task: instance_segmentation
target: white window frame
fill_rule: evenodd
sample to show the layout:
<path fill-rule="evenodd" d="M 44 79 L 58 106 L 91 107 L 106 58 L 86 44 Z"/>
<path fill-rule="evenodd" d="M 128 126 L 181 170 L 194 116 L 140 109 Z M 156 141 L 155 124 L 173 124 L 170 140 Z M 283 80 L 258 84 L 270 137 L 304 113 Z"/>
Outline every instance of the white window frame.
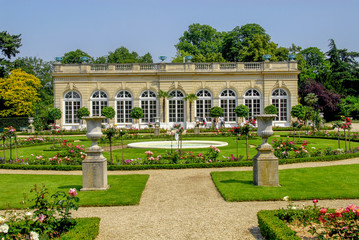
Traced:
<path fill-rule="evenodd" d="M 131 92 L 127 90 L 122 90 L 118 91 L 115 97 L 116 115 L 116 123 L 121 124 L 126 124 L 133 123 L 133 121 L 131 117 L 130 116 L 130 112 L 133 107 L 133 96 Z M 119 106 L 119 102 L 121 102 L 120 105 L 122 105 L 123 109 L 120 109 L 123 111 L 120 111 Z M 124 121 L 119 121 L 119 115 L 122 116 L 122 117 Z"/>
<path fill-rule="evenodd" d="M 223 109 L 225 121 L 228 122 L 235 122 L 236 120 L 236 114 L 234 113 L 234 109 L 237 105 L 237 95 L 235 91 L 231 89 L 226 89 L 222 90 L 219 96 L 219 106 Z M 223 107 L 222 102 L 222 101 L 226 102 L 225 107 Z M 234 95 L 230 96 L 230 93 L 233 92 Z M 233 105 L 231 102 L 233 102 L 234 101 Z M 230 107 L 232 104 L 232 108 Z"/>
<path fill-rule="evenodd" d="M 63 118 L 64 125 L 71 125 L 80 123 L 80 118 L 79 120 L 76 114 L 77 113 L 77 109 L 81 108 L 82 104 L 81 97 L 80 93 L 76 91 L 69 91 L 65 93 L 63 99 L 63 104 L 64 120 Z M 71 116 L 70 122 L 67 122 L 67 118 L 68 114 L 67 113 L 66 108 L 67 103 L 71 103 Z M 78 108 L 75 108 L 74 102 L 75 103 L 79 103 L 78 106 Z M 66 97 L 67 95 L 71 95 L 70 97 Z M 78 96 L 78 97 L 73 95 L 77 94 Z"/>
<path fill-rule="evenodd" d="M 278 122 L 288 122 L 289 120 L 289 104 L 290 104 L 289 100 L 289 96 L 288 92 L 285 89 L 279 88 L 272 90 L 271 99 L 271 104 L 275 105 L 277 107 L 278 111 L 278 117 L 275 118 L 275 121 Z M 286 104 L 285 111 L 283 114 L 284 107 L 281 105 Z M 278 103 L 274 103 L 273 99 L 274 100 L 278 100 Z"/>

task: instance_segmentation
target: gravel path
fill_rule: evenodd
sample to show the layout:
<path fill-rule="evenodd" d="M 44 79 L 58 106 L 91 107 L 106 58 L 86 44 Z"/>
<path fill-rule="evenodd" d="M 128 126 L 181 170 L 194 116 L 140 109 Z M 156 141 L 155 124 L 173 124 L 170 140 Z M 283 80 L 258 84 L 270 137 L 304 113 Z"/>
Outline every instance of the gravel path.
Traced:
<path fill-rule="evenodd" d="M 123 171 L 109 171 L 110 175 L 135 174 L 149 174 L 150 176 L 139 205 L 135 206 L 113 207 L 82 207 L 74 213 L 75 217 L 101 217 L 99 239 L 263 239 L 259 231 L 256 214 L 259 210 L 285 208 L 287 203 L 280 201 L 252 202 L 241 202 L 231 203 L 225 202 L 216 189 L 210 177 L 210 171 L 247 171 L 253 169 L 246 167 L 241 168 L 193 169 L 167 170 Z M 281 165 L 280 169 L 327 166 L 334 165 L 359 164 L 359 158 L 332 162 L 305 163 L 286 165 Z M 8 173 L 13 174 L 25 173 L 30 174 L 47 174 L 80 175 L 82 171 L 67 172 L 45 171 L 0 170 L 0 174 Z M 320 200 L 320 206 L 341 207 L 352 203 L 359 205 L 359 199 L 352 200 Z M 303 201 L 298 204 L 312 204 L 311 201 Z"/>

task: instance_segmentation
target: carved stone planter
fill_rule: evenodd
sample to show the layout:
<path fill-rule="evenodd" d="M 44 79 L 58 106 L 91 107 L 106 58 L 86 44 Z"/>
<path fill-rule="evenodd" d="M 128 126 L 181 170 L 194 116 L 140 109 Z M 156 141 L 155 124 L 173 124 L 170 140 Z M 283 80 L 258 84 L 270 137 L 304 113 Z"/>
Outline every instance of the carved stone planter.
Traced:
<path fill-rule="evenodd" d="M 278 163 L 278 158 L 273 154 L 274 150 L 272 146 L 268 142 L 268 138 L 273 135 L 272 122 L 276 115 L 270 114 L 265 114 L 256 116 L 258 128 L 257 134 L 263 139 L 262 144 L 257 147 L 258 154 L 253 157 L 253 184 L 260 186 L 279 186 Z"/>
<path fill-rule="evenodd" d="M 101 147 L 97 145 L 97 141 L 102 137 L 101 122 L 106 117 L 86 117 L 82 118 L 87 121 L 87 132 L 86 136 L 92 141 L 92 145 L 86 150 L 87 157 L 85 159 L 82 163 L 83 183 L 83 187 L 80 191 L 99 190 L 105 190 L 109 188 L 107 181 L 107 160 L 102 154 L 103 151 Z"/>

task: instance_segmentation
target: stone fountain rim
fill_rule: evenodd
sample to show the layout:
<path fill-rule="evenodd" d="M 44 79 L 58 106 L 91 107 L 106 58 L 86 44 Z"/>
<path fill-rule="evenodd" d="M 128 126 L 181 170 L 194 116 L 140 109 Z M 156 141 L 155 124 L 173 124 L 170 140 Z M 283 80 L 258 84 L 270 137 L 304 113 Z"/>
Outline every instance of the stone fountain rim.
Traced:
<path fill-rule="evenodd" d="M 256 115 L 253 117 L 260 118 L 269 118 L 272 117 L 270 118 L 277 117 L 277 115 L 275 114 L 259 114 L 261 115 Z"/>

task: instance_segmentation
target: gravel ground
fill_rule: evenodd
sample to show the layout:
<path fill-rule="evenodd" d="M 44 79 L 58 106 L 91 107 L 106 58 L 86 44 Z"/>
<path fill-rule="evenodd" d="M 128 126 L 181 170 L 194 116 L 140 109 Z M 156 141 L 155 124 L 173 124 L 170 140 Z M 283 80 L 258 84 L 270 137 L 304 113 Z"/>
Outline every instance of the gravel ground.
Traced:
<path fill-rule="evenodd" d="M 225 202 L 218 192 L 211 180 L 210 171 L 247 171 L 253 169 L 246 167 L 241 168 L 193 169 L 167 170 L 121 171 L 111 171 L 107 173 L 112 175 L 133 174 L 149 174 L 150 176 L 139 205 L 135 206 L 113 207 L 82 207 L 72 215 L 76 217 L 101 217 L 99 239 L 263 239 L 259 231 L 256 214 L 260 210 L 266 210 L 282 208 L 286 207 L 286 202 L 282 201 L 248 202 L 237 202 L 233 203 Z M 305 163 L 286 165 L 281 165 L 280 169 L 353 164 L 359 164 L 359 158 L 332 162 Z M 65 175 L 74 174 L 80 175 L 81 171 L 68 172 L 50 171 L 36 171 L 0 170 L 0 174 L 8 173 L 13 174 L 61 174 Z M 330 207 L 341 207 L 350 204 L 359 205 L 359 199 L 349 200 L 321 200 L 319 205 Z M 301 201 L 296 204 L 312 204 L 311 201 Z"/>

